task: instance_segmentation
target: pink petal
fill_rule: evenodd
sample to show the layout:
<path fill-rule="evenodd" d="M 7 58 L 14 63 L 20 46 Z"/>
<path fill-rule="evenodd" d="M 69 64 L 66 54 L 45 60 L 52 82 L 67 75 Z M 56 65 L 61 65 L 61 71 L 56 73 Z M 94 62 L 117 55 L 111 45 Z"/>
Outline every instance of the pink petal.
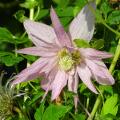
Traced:
<path fill-rule="evenodd" d="M 27 81 L 35 78 L 39 76 L 40 74 L 40 70 L 46 65 L 48 61 L 45 60 L 47 59 L 40 59 L 42 58 L 39 59 L 35 62 L 29 67 L 25 69 L 16 76 L 17 79 L 12 82 L 12 85 Z"/>
<path fill-rule="evenodd" d="M 41 82 L 41 87 L 45 90 L 47 90 L 48 86 L 50 91 L 51 89 L 51 85 L 53 81 L 54 80 L 58 70 L 56 66 L 46 75 L 45 80 L 44 78 Z"/>
<path fill-rule="evenodd" d="M 87 87 L 92 91 L 97 94 L 98 93 L 96 89 L 92 83 L 91 80 L 91 76 L 92 76 L 90 71 L 88 67 L 84 64 L 81 64 L 78 68 L 77 66 L 77 71 L 80 78 Z"/>
<path fill-rule="evenodd" d="M 92 61 L 91 60 L 87 60 L 86 63 L 91 70 L 97 82 L 104 85 L 110 85 L 114 84 L 115 81 L 111 74 L 109 72 L 107 68 L 103 62 L 101 61 L 96 60 Z"/>
<path fill-rule="evenodd" d="M 69 32 L 71 36 L 72 40 L 78 39 L 91 40 L 92 36 L 93 37 L 95 22 L 95 17 L 90 9 L 88 5 L 87 5 L 86 5 L 74 19 L 70 25 L 69 30 Z M 93 7 L 94 10 L 96 7 L 94 2 L 90 2 L 92 3 L 88 4 L 92 6 L 90 7 Z"/>
<path fill-rule="evenodd" d="M 57 66 L 57 61 L 58 63 L 57 58 L 58 57 L 52 57 L 50 58 L 49 59 L 49 60 L 47 64 L 41 71 L 41 72 L 45 72 L 47 74 L 48 72 L 48 75 L 51 70 L 52 69 L 56 66 Z"/>
<path fill-rule="evenodd" d="M 37 47 L 28 47 L 30 48 L 26 48 L 18 50 L 16 51 L 19 53 L 27 54 L 32 55 L 45 57 L 54 56 L 57 54 L 57 51 L 52 51 L 55 49 L 51 50 L 46 50 L 43 48 L 44 49 Z"/>
<path fill-rule="evenodd" d="M 75 77 L 74 79 L 75 70 L 73 68 L 68 74 L 68 90 L 70 91 L 74 91 L 74 85 L 73 87 L 74 83 L 75 79 L 74 81 Z"/>
<path fill-rule="evenodd" d="M 55 79 L 52 84 L 52 98 L 51 99 L 53 100 L 57 98 L 61 92 L 61 91 L 63 88 L 67 83 L 67 74 L 63 71 L 61 71 L 59 70 L 56 75 L 55 78 Z"/>
<path fill-rule="evenodd" d="M 52 24 L 54 28 L 54 30 L 58 39 L 58 42 L 63 46 L 61 47 L 68 46 L 72 46 L 71 40 L 70 39 L 66 32 L 64 30 L 63 26 L 62 26 L 56 13 L 52 7 L 51 9 L 50 14 L 52 22 Z"/>
<path fill-rule="evenodd" d="M 94 60 L 94 64 L 95 62 L 101 69 L 104 73 L 106 77 L 105 79 L 104 76 L 99 76 L 101 77 L 97 76 L 95 77 L 96 79 L 97 82 L 98 80 L 98 83 L 106 85 L 112 85 L 116 82 L 115 81 L 113 77 L 110 73 L 105 64 L 104 63 L 104 62 L 96 60 Z"/>
<path fill-rule="evenodd" d="M 30 20 L 26 20 L 24 23 L 24 26 L 30 38 L 31 37 L 33 38 L 31 39 L 33 43 L 37 46 L 42 46 L 40 45 L 44 43 L 40 40 L 42 40 L 49 43 L 54 43 L 57 38 L 53 28 L 45 24 L 36 22 Z M 33 36 L 36 36 L 40 39 L 38 39 Z"/>
<path fill-rule="evenodd" d="M 76 94 L 77 93 L 78 85 L 79 77 L 77 71 L 75 74 L 75 78 L 73 86 L 74 86 L 73 90 Z"/>
<path fill-rule="evenodd" d="M 90 48 L 81 48 L 79 49 L 82 55 L 88 58 L 93 59 L 100 59 L 111 58 L 112 56 L 113 55 L 107 52 L 101 51 L 100 51 Z"/>

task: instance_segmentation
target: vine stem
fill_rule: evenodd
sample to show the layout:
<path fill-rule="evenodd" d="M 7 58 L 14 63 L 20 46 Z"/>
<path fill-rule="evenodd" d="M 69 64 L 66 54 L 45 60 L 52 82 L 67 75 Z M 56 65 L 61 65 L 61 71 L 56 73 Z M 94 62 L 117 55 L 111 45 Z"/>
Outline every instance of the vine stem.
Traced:
<path fill-rule="evenodd" d="M 29 15 L 30 20 L 33 20 L 34 16 L 34 8 L 31 8 L 30 11 L 30 17 Z"/>
<path fill-rule="evenodd" d="M 119 60 L 120 52 L 120 38 L 116 49 L 116 50 L 115 54 L 110 67 L 109 70 L 111 74 L 114 69 L 116 65 L 118 58 Z"/>
<path fill-rule="evenodd" d="M 34 20 L 34 8 L 32 8 L 31 7 L 29 16 L 30 20 Z M 30 0 L 33 1 L 34 3 L 34 0 Z"/>

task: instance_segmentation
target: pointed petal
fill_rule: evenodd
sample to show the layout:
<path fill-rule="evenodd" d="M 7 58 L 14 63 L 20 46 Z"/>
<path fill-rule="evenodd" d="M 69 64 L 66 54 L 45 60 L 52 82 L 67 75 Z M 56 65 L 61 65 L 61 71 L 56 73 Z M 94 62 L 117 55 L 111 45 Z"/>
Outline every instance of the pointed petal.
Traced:
<path fill-rule="evenodd" d="M 61 92 L 61 91 L 63 88 L 67 83 L 67 76 L 65 72 L 63 71 L 61 71 L 59 70 L 56 75 L 55 78 L 55 79 L 52 84 L 52 98 L 51 99 L 53 100 L 57 98 Z"/>
<path fill-rule="evenodd" d="M 44 78 L 41 82 L 41 87 L 45 90 L 47 90 L 48 86 L 50 86 L 49 89 L 50 91 L 51 89 L 51 85 L 53 81 L 54 80 L 58 70 L 56 66 L 50 71 L 51 72 L 47 74 L 49 75 L 46 74 L 45 80 Z"/>
<path fill-rule="evenodd" d="M 44 59 L 40 59 L 42 58 L 39 59 L 35 62 L 29 67 L 20 72 L 16 77 L 16 80 L 13 81 L 12 84 L 13 85 L 23 82 L 33 79 L 39 76 L 40 74 L 40 70 L 46 65 L 48 61 L 47 61 Z"/>
<path fill-rule="evenodd" d="M 69 46 L 68 47 L 72 45 L 71 41 L 69 37 L 65 31 L 64 30 L 63 26 L 62 26 L 56 13 L 52 7 L 51 9 L 50 14 L 52 22 L 53 28 L 54 26 L 54 30 L 59 41 L 58 42 L 63 46 L 61 47 L 65 46 Z"/>
<path fill-rule="evenodd" d="M 100 59 L 111 58 L 113 55 L 107 52 L 101 51 L 96 50 L 91 48 L 87 48 L 83 49 L 85 48 L 81 48 L 79 49 L 82 55 L 88 58 L 93 59 Z"/>
<path fill-rule="evenodd" d="M 77 92 L 78 87 L 79 77 L 77 71 L 75 74 L 74 86 L 73 90 L 76 94 Z"/>
<path fill-rule="evenodd" d="M 16 51 L 19 53 L 27 54 L 32 55 L 46 57 L 55 56 L 57 53 L 55 51 L 47 50 L 37 47 L 28 47 L 30 48 L 26 48 L 18 50 Z"/>
<path fill-rule="evenodd" d="M 89 69 L 85 64 L 81 64 L 78 68 L 77 66 L 77 71 L 79 76 L 85 85 L 92 91 L 97 94 L 98 93 L 96 89 L 92 83 L 91 80 L 91 73 Z M 86 75 L 86 73 L 87 73 L 87 74 Z"/>
<path fill-rule="evenodd" d="M 107 68 L 103 62 L 101 61 L 93 60 L 95 61 L 87 60 L 86 63 L 91 70 L 97 82 L 104 85 L 110 85 L 114 84 L 115 81 L 111 74 L 109 72 Z"/>
<path fill-rule="evenodd" d="M 87 41 L 91 40 L 91 39 L 93 36 L 95 21 L 95 17 L 91 11 L 88 5 L 86 5 L 74 19 L 70 25 L 69 30 L 69 32 L 71 36 L 72 40 L 76 39 L 80 39 L 89 40 Z M 89 5 L 93 7 L 94 10 L 95 8 L 95 3 L 93 2 L 92 1 Z"/>
<path fill-rule="evenodd" d="M 73 91 L 73 83 L 74 79 L 72 75 L 69 75 L 68 78 L 68 89 L 69 91 Z"/>
<path fill-rule="evenodd" d="M 54 43 L 57 38 L 53 28 L 45 24 L 36 22 L 30 20 L 26 20 L 24 23 L 24 26 L 30 38 L 32 37 L 32 39 L 31 39 L 33 43 L 37 46 L 41 46 L 40 45 L 44 43 L 40 41 L 40 39 L 47 42 L 50 43 Z M 33 36 L 37 36 L 39 39 L 38 39 Z"/>
<path fill-rule="evenodd" d="M 45 72 L 46 74 L 50 74 L 48 73 L 51 72 L 52 69 L 57 66 L 57 57 L 53 57 L 49 58 L 49 60 L 47 64 L 41 71 L 41 72 Z"/>

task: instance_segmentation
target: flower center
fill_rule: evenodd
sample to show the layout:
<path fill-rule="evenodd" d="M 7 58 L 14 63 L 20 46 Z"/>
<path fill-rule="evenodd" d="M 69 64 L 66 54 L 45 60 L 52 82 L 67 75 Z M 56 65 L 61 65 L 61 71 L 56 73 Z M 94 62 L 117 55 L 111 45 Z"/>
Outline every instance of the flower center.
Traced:
<path fill-rule="evenodd" d="M 58 62 L 60 69 L 67 71 L 71 70 L 73 67 L 79 64 L 80 64 L 81 59 L 80 52 L 77 50 L 70 52 L 65 48 L 64 48 L 58 52 L 59 61 Z"/>

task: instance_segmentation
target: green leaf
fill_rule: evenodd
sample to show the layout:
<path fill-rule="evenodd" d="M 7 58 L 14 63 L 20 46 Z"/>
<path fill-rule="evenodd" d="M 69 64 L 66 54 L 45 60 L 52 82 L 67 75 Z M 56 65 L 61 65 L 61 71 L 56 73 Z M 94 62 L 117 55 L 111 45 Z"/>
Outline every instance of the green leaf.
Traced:
<path fill-rule="evenodd" d="M 38 100 L 42 95 L 43 97 L 44 93 L 39 91 L 39 92 L 34 95 L 34 96 L 28 104 L 30 105 L 36 102 L 36 100 Z"/>
<path fill-rule="evenodd" d="M 89 48 L 90 46 L 87 40 L 79 39 L 75 39 L 74 42 L 77 47 L 82 48 Z"/>
<path fill-rule="evenodd" d="M 61 7 L 62 7 L 62 8 L 67 6 L 68 5 L 70 0 L 52 0 Z"/>
<path fill-rule="evenodd" d="M 44 107 L 44 103 L 42 103 L 39 108 L 37 108 L 34 116 L 35 120 L 44 120 L 42 118 L 45 106 Z"/>
<path fill-rule="evenodd" d="M 25 11 L 24 10 L 20 10 L 18 11 L 14 14 L 14 16 L 19 22 L 23 23 L 25 20 L 26 19 L 28 18 L 25 16 Z"/>
<path fill-rule="evenodd" d="M 100 40 L 96 40 L 91 43 L 92 48 L 98 49 L 102 49 L 104 46 L 104 40 L 102 39 L 98 39 Z"/>
<path fill-rule="evenodd" d="M 36 20 L 39 20 L 45 17 L 49 14 L 49 10 L 47 9 L 41 9 L 39 13 L 36 18 Z"/>
<path fill-rule="evenodd" d="M 59 120 L 59 118 L 63 117 L 65 114 L 66 113 L 72 108 L 70 106 L 56 105 L 51 104 L 46 110 L 44 113 L 42 120 Z"/>
<path fill-rule="evenodd" d="M 24 3 L 20 4 L 20 6 L 25 8 L 30 9 L 36 7 L 38 5 L 38 1 L 36 0 L 26 0 Z"/>
<path fill-rule="evenodd" d="M 61 17 L 73 17 L 74 16 L 73 12 L 74 8 L 72 7 L 68 7 L 64 9 L 60 7 L 59 6 L 56 10 L 58 16 Z"/>
<path fill-rule="evenodd" d="M 109 24 L 120 24 L 120 10 L 115 10 L 117 11 L 114 11 L 108 16 L 107 21 Z"/>
<path fill-rule="evenodd" d="M 83 114 L 78 114 L 75 116 L 75 120 L 85 120 L 86 118 L 87 117 Z"/>
<path fill-rule="evenodd" d="M 105 115 L 109 114 L 116 115 L 118 110 L 118 104 L 117 106 L 118 100 L 118 96 L 119 95 L 115 94 L 109 98 L 108 97 L 104 104 L 101 111 L 101 115 Z"/>
<path fill-rule="evenodd" d="M 23 58 L 19 56 L 16 57 L 15 54 L 8 52 L 6 52 L 0 51 L 0 62 L 6 65 L 7 66 L 12 66 L 16 64 L 17 64 L 23 60 Z"/>
<path fill-rule="evenodd" d="M 0 28 L 0 41 L 11 43 L 15 43 L 14 42 L 13 36 L 14 37 L 8 29 L 1 27 Z"/>
<path fill-rule="evenodd" d="M 107 14 L 110 12 L 111 12 L 112 9 L 110 7 L 108 3 L 109 2 L 104 1 L 106 2 L 103 2 L 100 9 L 104 15 L 105 17 L 106 18 L 107 18 Z"/>
<path fill-rule="evenodd" d="M 106 86 L 100 85 L 99 88 L 101 91 L 105 91 L 110 94 L 111 94 L 112 96 L 113 92 L 112 86 L 104 85 Z"/>

